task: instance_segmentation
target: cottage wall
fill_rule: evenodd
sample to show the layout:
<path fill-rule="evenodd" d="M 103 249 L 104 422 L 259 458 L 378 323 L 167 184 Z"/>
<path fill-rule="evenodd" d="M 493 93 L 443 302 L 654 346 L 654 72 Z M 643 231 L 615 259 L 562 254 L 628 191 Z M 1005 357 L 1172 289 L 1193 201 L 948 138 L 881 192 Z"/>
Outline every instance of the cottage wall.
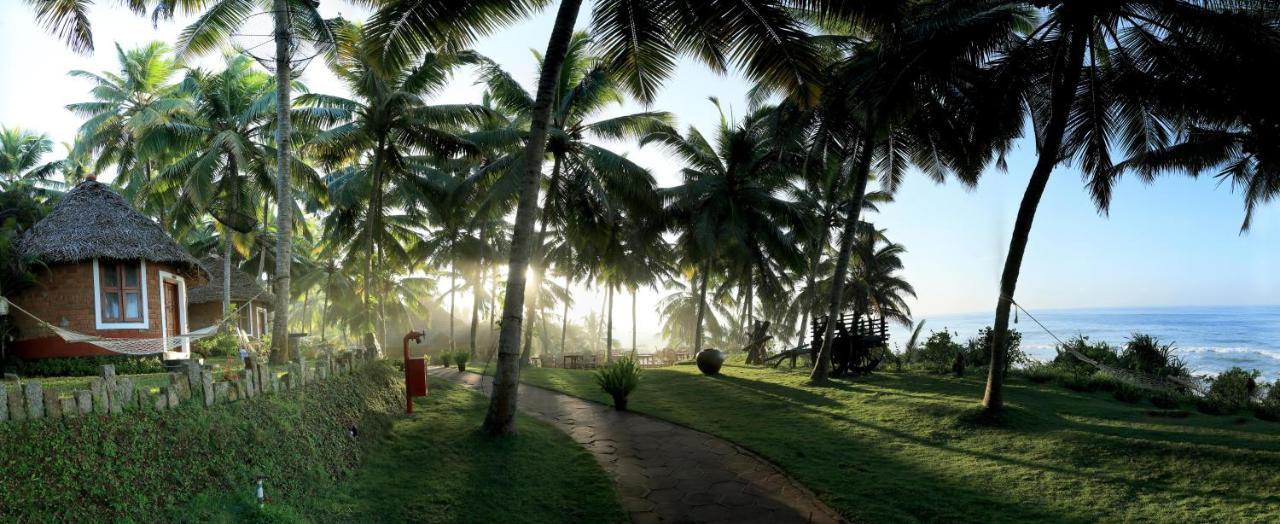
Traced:
<path fill-rule="evenodd" d="M 72 264 L 56 264 L 34 270 L 38 283 L 9 298 L 13 303 L 47 322 L 79 333 L 117 338 L 157 338 L 162 336 L 159 271 L 164 271 L 173 274 L 181 274 L 172 264 L 147 262 L 145 272 L 147 313 L 149 321 L 147 329 L 123 329 L 97 330 L 95 321 L 93 271 L 93 261 Z M 28 359 L 74 356 L 109 355 L 114 354 L 94 345 L 83 343 L 68 343 L 26 315 L 12 310 L 11 315 L 19 330 L 14 352 L 21 358 Z M 197 326 L 188 320 L 189 329 Z M 188 279 L 187 287 L 194 283 Z"/>

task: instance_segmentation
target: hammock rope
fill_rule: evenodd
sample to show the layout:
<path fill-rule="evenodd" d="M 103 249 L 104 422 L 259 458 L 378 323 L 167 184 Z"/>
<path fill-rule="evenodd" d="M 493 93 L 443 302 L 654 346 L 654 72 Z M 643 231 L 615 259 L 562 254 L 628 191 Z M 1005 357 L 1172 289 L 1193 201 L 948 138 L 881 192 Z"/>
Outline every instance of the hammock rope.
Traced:
<path fill-rule="evenodd" d="M 1207 394 L 1207 389 L 1202 382 L 1193 378 L 1170 376 L 1164 377 L 1131 371 L 1104 364 L 1074 349 L 1065 342 L 1022 306 L 1010 297 L 1005 297 L 1016 309 L 1027 316 L 1058 343 L 1058 347 L 1078 360 L 1095 368 L 1121 381 L 1133 386 L 1150 390 L 1174 392 L 1189 391 L 1203 396 Z"/>
<path fill-rule="evenodd" d="M 232 309 L 210 326 L 185 333 L 156 338 L 116 338 L 85 334 L 53 325 L 5 298 L 0 296 L 0 301 L 4 301 L 15 310 L 24 314 L 65 341 L 72 343 L 88 343 L 114 353 L 139 356 L 165 353 L 188 342 L 202 339 L 214 335 L 233 319 L 238 318 L 241 309 L 254 301 L 266 291 L 263 291 Z M 245 334 L 235 325 L 242 342 L 247 339 Z"/>

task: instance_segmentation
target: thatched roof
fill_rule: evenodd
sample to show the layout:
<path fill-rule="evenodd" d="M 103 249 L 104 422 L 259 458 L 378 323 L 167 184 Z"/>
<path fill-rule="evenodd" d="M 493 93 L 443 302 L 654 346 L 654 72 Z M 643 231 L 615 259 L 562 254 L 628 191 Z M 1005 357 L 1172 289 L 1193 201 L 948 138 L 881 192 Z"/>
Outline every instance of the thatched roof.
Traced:
<path fill-rule="evenodd" d="M 209 255 L 200 260 L 201 264 L 209 274 L 210 278 L 208 284 L 188 289 L 187 295 L 188 303 L 195 304 L 221 302 L 223 295 L 223 258 L 219 255 Z M 231 272 L 231 301 L 240 302 L 254 300 L 255 304 L 259 304 L 270 309 L 274 303 L 275 298 L 274 294 L 267 290 L 251 275 L 232 266 Z"/>
<path fill-rule="evenodd" d="M 123 260 L 143 259 L 152 262 L 173 264 L 186 271 L 194 273 L 200 270 L 198 262 L 190 255 L 155 222 L 131 207 L 126 200 L 104 184 L 88 179 L 65 194 L 49 214 L 25 232 L 18 245 L 21 252 L 46 264 L 83 262 L 96 258 Z"/>

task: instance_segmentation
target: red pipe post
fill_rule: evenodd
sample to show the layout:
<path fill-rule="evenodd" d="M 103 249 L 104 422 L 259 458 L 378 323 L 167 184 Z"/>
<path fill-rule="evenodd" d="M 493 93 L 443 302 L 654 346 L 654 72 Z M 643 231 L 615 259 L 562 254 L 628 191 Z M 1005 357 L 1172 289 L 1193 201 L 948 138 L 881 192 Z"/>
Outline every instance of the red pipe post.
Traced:
<path fill-rule="evenodd" d="M 414 389 L 421 389 L 421 394 L 425 394 L 425 361 L 421 359 L 410 359 L 409 343 L 410 339 L 417 343 L 421 343 L 424 333 L 420 331 L 411 331 L 403 337 L 403 352 L 405 380 L 406 414 L 413 414 L 413 405 Z M 414 377 L 415 372 L 421 376 Z"/>

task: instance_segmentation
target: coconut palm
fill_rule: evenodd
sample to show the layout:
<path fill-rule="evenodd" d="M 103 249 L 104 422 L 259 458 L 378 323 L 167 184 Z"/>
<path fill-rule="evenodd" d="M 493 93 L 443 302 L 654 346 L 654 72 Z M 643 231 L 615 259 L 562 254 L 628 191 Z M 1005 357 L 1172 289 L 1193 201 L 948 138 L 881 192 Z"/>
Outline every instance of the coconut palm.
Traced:
<path fill-rule="evenodd" d="M 273 313 L 270 361 L 277 364 L 289 361 L 289 322 L 293 233 L 293 209 L 295 205 L 291 181 L 296 170 L 291 166 L 294 143 L 291 124 L 293 65 L 293 52 L 300 42 L 305 42 L 320 52 L 332 51 L 336 43 L 332 21 L 324 19 L 317 10 L 319 3 L 311 0 L 156 0 L 153 18 L 171 17 L 180 10 L 187 13 L 199 13 L 198 18 L 180 34 L 176 55 L 180 59 L 216 50 L 233 38 L 236 31 L 254 15 L 266 15 L 272 18 L 274 51 L 268 64 L 275 74 L 275 100 L 276 188 L 276 266 L 274 270 L 276 302 Z M 87 4 L 87 0 L 37 0 L 42 3 Z M 147 3 L 143 0 L 130 0 L 136 11 Z"/>
<path fill-rule="evenodd" d="M 714 146 L 696 128 L 690 128 L 683 136 L 671 128 L 653 132 L 642 139 L 641 145 L 656 144 L 680 158 L 686 165 L 681 172 L 684 179 L 682 185 L 662 190 L 669 203 L 666 212 L 678 233 L 677 249 L 688 265 L 697 268 L 699 302 L 693 347 L 695 352 L 702 349 L 702 326 L 705 315 L 710 275 L 723 269 L 738 268 L 744 262 L 750 270 L 774 271 L 776 266 L 790 267 L 798 263 L 798 252 L 785 235 L 788 228 L 802 227 L 802 214 L 795 204 L 779 196 L 788 183 L 778 155 L 771 149 L 765 133 L 757 126 L 758 113 L 734 124 L 722 115 Z M 750 289 L 752 277 L 741 283 Z"/>
<path fill-rule="evenodd" d="M 1149 88 L 1133 77 L 1159 65 L 1160 56 L 1141 54 L 1146 46 L 1171 39 L 1184 40 L 1191 46 L 1220 50 L 1223 43 L 1234 41 L 1231 33 L 1244 29 L 1240 24 L 1224 22 L 1231 17 L 1220 12 L 1249 4 L 1223 1 L 1170 0 L 1159 2 L 1124 0 L 1111 2 L 1085 3 L 1059 1 L 1043 3 L 1048 12 L 1041 23 L 1028 36 L 1008 51 L 996 69 L 1000 76 L 999 97 L 1026 107 L 1035 127 L 1038 159 L 1019 207 L 1001 278 L 993 331 L 993 347 L 1003 347 L 1008 331 L 1009 315 L 1036 211 L 1055 166 L 1074 159 L 1094 189 L 1098 204 L 1105 210 L 1108 180 L 1115 172 L 1111 149 L 1115 146 L 1131 157 L 1141 157 L 1149 151 L 1159 151 L 1168 144 L 1167 123 L 1141 95 Z M 1003 408 L 1004 353 L 994 352 L 982 405 L 992 413 Z M 1181 62 L 1180 56 L 1163 57 Z M 1189 65 L 1182 62 L 1169 68 Z M 1207 78 L 1216 83 L 1224 79 Z"/>
<path fill-rule="evenodd" d="M 699 9 L 674 9 L 664 2 L 600 2 L 595 5 L 592 30 L 603 57 L 624 79 L 624 86 L 643 101 L 652 101 L 661 82 L 672 74 L 677 55 L 689 54 L 719 69 L 738 64 L 753 77 L 784 86 L 792 93 L 813 92 L 813 61 L 803 27 L 791 17 L 785 4 L 763 0 L 731 1 L 715 0 L 698 4 Z M 519 192 L 499 346 L 498 378 L 484 426 L 488 433 L 513 434 L 527 270 L 532 249 L 542 171 L 555 95 L 555 85 L 571 43 L 582 0 L 562 0 L 558 7 L 539 78 L 530 120 L 531 124 L 523 165 L 526 174 Z M 370 22 L 371 26 L 385 44 L 384 59 L 406 61 L 429 46 L 464 40 L 525 15 L 542 1 L 484 1 L 464 3 L 414 0 L 388 0 Z"/>
<path fill-rule="evenodd" d="M 61 162 L 55 161 L 42 163 L 43 157 L 53 150 L 53 142 L 46 134 L 29 131 L 18 127 L 6 127 L 0 124 L 0 191 L 10 191 L 21 188 L 32 193 L 40 200 L 44 200 L 55 195 L 62 185 L 50 178 L 60 170 Z"/>
<path fill-rule="evenodd" d="M 117 174 L 114 183 L 135 206 L 157 218 L 162 225 L 166 224 L 163 208 L 171 203 L 152 197 L 149 187 L 155 172 L 164 167 L 164 163 L 181 153 L 173 150 L 161 141 L 154 141 L 149 148 L 142 148 L 141 138 L 150 127 L 163 124 L 186 105 L 178 85 L 172 82 L 178 68 L 167 45 L 161 42 L 153 42 L 127 51 L 116 45 L 118 72 L 106 71 L 97 74 L 76 69 L 68 74 L 92 82 L 92 101 L 66 105 L 67 109 L 86 119 L 78 131 L 77 154 L 95 158 L 91 166 L 94 173 L 101 173 L 114 164 Z"/>
<path fill-rule="evenodd" d="M 436 159 L 446 159 L 476 150 L 474 146 L 456 134 L 463 126 L 478 124 L 486 114 L 486 108 L 474 105 L 428 105 L 424 101 L 446 87 L 456 66 L 476 60 L 473 53 L 445 54 L 430 53 L 415 66 L 390 68 L 373 66 L 378 48 L 360 25 L 347 23 L 335 29 L 341 42 L 331 68 L 353 94 L 351 98 L 334 95 L 306 94 L 299 97 L 297 113 L 302 119 L 333 127 L 318 134 L 307 143 L 308 151 L 329 165 L 357 164 L 371 181 L 369 195 L 373 200 L 365 208 L 368 213 L 363 248 L 365 254 L 379 253 L 379 234 L 388 204 L 383 198 L 387 188 L 402 185 L 404 178 L 412 175 L 408 157 L 417 154 Z M 365 256 L 364 279 L 369 282 L 374 269 L 374 256 Z M 367 285 L 363 302 L 369 310 L 367 318 L 374 320 L 371 290 Z M 385 333 L 373 338 L 371 322 L 368 338 L 380 344 L 385 340 Z"/>
<path fill-rule="evenodd" d="M 601 119 L 593 119 L 610 106 L 624 103 L 619 80 L 590 49 L 591 40 L 585 32 L 577 32 L 572 38 L 554 87 L 555 106 L 550 115 L 550 131 L 547 148 L 552 160 L 552 166 L 540 215 L 536 246 L 532 253 L 533 287 L 541 286 L 547 270 L 544 260 L 548 226 L 563 231 L 567 224 L 596 221 L 599 217 L 586 217 L 584 213 L 614 213 L 621 209 L 652 205 L 656 197 L 653 179 L 648 172 L 625 157 L 591 141 L 637 138 L 649 131 L 671 122 L 671 115 L 664 112 L 644 112 Z M 500 109 L 511 113 L 528 115 L 535 100 L 507 73 L 491 62 L 482 71 L 482 78 Z M 522 360 L 527 360 L 532 343 L 533 329 L 524 329 Z M 533 319 L 540 305 L 536 298 L 526 304 L 525 317 Z M 514 189 L 520 185 L 511 183 L 502 186 Z M 516 177 L 524 174 L 508 172 L 508 176 Z"/>

